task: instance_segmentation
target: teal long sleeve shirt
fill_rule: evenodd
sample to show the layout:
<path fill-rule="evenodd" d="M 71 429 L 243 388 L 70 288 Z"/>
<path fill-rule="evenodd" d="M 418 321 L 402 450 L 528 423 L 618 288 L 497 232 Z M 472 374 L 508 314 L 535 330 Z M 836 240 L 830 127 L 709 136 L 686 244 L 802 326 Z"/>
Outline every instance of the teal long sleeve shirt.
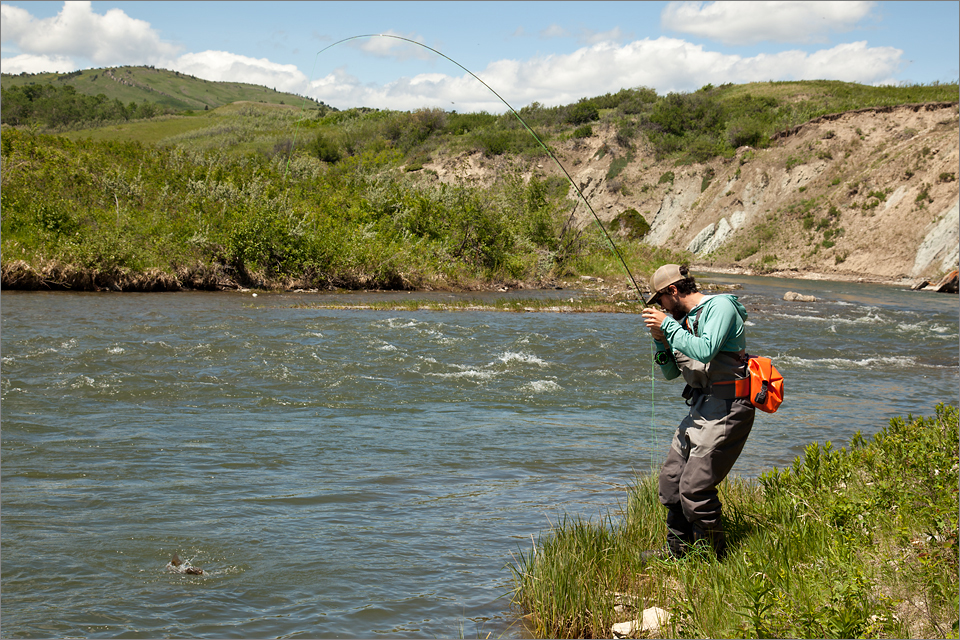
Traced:
<path fill-rule="evenodd" d="M 705 295 L 703 300 L 687 314 L 686 318 L 691 327 L 700 312 L 696 337 L 683 327 L 680 322 L 669 316 L 660 324 L 668 344 L 656 341 L 658 351 L 668 351 L 675 350 L 689 357 L 704 363 L 710 362 L 720 351 L 738 352 L 746 348 L 744 325 L 748 313 L 736 296 L 725 294 Z M 661 366 L 661 371 L 667 379 L 673 379 L 681 374 L 674 359 L 670 358 L 667 363 Z"/>

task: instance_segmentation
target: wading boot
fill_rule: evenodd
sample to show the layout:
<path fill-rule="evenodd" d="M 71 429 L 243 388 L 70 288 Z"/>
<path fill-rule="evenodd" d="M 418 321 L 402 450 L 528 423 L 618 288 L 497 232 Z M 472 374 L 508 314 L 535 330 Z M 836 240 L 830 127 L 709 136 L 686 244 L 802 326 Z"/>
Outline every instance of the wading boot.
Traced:
<path fill-rule="evenodd" d="M 718 523 L 708 523 L 698 522 L 691 525 L 693 544 L 704 542 L 712 548 L 718 560 L 722 561 L 727 552 L 727 546 L 724 532 L 722 526 Z"/>
<path fill-rule="evenodd" d="M 688 542 L 675 535 L 672 531 L 668 530 L 666 545 L 658 549 L 648 550 L 641 552 L 641 560 L 645 563 L 655 560 L 667 561 L 668 560 L 678 560 L 682 558 L 690 548 Z"/>

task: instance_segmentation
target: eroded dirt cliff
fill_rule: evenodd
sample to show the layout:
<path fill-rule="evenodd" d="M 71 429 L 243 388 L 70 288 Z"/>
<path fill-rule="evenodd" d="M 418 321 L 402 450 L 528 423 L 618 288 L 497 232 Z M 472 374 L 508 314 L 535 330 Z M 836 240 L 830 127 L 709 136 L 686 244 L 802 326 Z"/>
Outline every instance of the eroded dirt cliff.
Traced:
<path fill-rule="evenodd" d="M 675 160 L 656 160 L 651 151 L 635 141 L 632 150 L 617 144 L 613 126 L 596 125 L 592 137 L 554 142 L 556 154 L 601 219 L 608 222 L 627 209 L 636 209 L 652 227 L 643 242 L 692 252 L 691 260 L 702 265 L 767 272 L 808 272 L 889 280 L 934 277 L 957 267 L 960 242 L 960 203 L 957 180 L 960 149 L 957 102 L 863 109 L 822 117 L 782 133 L 766 149 L 739 148 L 733 158 L 716 158 L 707 163 L 677 166 Z M 485 158 L 480 154 L 455 157 L 439 155 L 427 165 L 441 181 L 491 182 L 502 172 L 515 170 L 545 176 L 562 174 L 549 157 L 530 164 L 507 158 Z M 593 217 L 582 205 L 576 212 L 580 224 L 589 224 Z M 613 163 L 623 164 L 625 157 L 630 160 L 620 172 L 610 171 Z"/>

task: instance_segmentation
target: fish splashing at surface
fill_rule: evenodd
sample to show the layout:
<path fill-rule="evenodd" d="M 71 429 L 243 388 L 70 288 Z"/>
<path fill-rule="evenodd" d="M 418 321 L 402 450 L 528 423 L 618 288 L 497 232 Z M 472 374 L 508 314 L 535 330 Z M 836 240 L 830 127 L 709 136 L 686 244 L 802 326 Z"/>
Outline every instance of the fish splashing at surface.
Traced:
<path fill-rule="evenodd" d="M 180 559 L 178 554 L 175 552 L 170 562 L 166 566 L 167 571 L 178 573 L 194 575 L 204 575 L 204 570 L 198 567 L 192 566 L 189 561 L 184 562 Z"/>

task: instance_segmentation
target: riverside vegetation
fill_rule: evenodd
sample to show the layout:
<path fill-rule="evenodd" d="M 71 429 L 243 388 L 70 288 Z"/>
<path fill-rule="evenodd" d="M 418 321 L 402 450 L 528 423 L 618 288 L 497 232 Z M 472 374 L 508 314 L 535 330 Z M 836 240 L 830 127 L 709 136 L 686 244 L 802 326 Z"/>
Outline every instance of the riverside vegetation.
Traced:
<path fill-rule="evenodd" d="M 549 164 L 544 151 L 512 114 L 460 113 L 431 109 L 402 112 L 359 108 L 341 111 L 311 102 L 302 107 L 245 100 L 210 110 L 132 120 L 148 112 L 132 104 L 109 125 L 88 127 L 90 120 L 121 113 L 122 101 L 79 99 L 77 91 L 33 89 L 18 75 L 19 89 L 4 75 L 4 124 L 2 139 L 3 177 L 2 263 L 4 287 L 142 290 L 239 287 L 289 288 L 475 288 L 497 284 L 542 284 L 583 273 L 622 277 L 624 272 L 595 225 L 570 224 L 583 209 L 564 178 L 528 167 Z M 870 87 L 835 81 L 708 86 L 694 93 L 659 96 L 652 89 L 628 89 L 554 108 L 534 103 L 520 110 L 524 119 L 550 145 L 589 137 L 594 125 L 616 127 L 616 143 L 629 152 L 610 167 L 611 174 L 624 169 L 631 149 L 648 144 L 656 156 L 679 164 L 731 156 L 739 145 L 765 147 L 773 134 L 825 113 L 869 106 L 956 99 L 957 85 Z M 688 253 L 657 249 L 641 241 L 650 224 L 635 210 L 626 210 L 609 226 L 621 235 L 617 245 L 640 276 L 664 262 L 689 259 Z M 463 177 L 442 182 L 426 165 L 438 156 L 477 153 L 493 167 L 487 184 Z M 49 121 L 59 99 L 83 107 L 73 122 Z M 167 90 L 142 94 L 162 105 Z M 151 74 L 119 86 L 129 89 L 144 84 Z"/>
<path fill-rule="evenodd" d="M 665 534 L 654 474 L 639 478 L 624 513 L 594 522 L 565 518 L 539 539 L 532 550 L 520 553 L 514 566 L 515 601 L 536 637 L 608 637 L 612 624 L 637 617 L 644 608 L 658 606 L 673 613 L 662 637 L 748 637 L 855 638 L 958 637 L 958 409 L 940 404 L 932 418 L 899 417 L 868 441 L 857 432 L 848 448 L 834 448 L 830 442 L 810 444 L 788 469 L 773 469 L 752 482 L 734 478 L 720 485 L 731 551 L 721 563 L 706 549 L 680 561 L 640 562 L 639 551 L 662 546 Z M 614 611 L 617 603 L 628 603 L 628 612 Z"/>

